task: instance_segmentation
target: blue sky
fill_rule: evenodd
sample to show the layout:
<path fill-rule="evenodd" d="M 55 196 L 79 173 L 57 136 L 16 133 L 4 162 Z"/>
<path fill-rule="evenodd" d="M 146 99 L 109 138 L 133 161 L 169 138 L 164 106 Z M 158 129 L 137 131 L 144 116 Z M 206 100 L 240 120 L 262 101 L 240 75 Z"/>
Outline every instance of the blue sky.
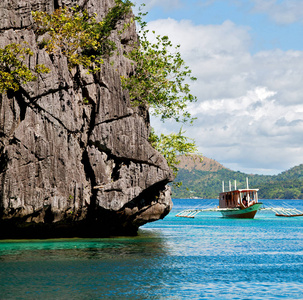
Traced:
<path fill-rule="evenodd" d="M 303 163 L 303 32 L 303 0 L 293 0 L 188 0 L 146 0 L 146 9 L 149 13 L 146 19 L 148 26 L 159 34 L 168 35 L 174 44 L 180 44 L 182 57 L 198 79 L 192 86 L 192 91 L 198 98 L 197 104 L 188 108 L 197 119 L 193 127 L 185 127 L 188 136 L 195 139 L 201 153 L 222 163 L 233 170 L 261 174 L 277 174 L 296 165 Z M 168 133 L 180 129 L 176 124 L 169 123 L 164 126 L 157 119 L 152 119 L 152 124 L 156 130 Z"/>
<path fill-rule="evenodd" d="M 288 21 L 281 19 L 280 21 L 274 20 L 269 11 L 258 9 L 255 1 L 246 0 L 236 1 L 223 0 L 219 1 L 204 1 L 191 0 L 187 1 L 165 1 L 162 5 L 158 4 L 152 5 L 150 4 L 146 7 L 151 7 L 147 19 L 148 21 L 160 19 L 171 18 L 178 20 L 187 19 L 192 21 L 194 25 L 202 24 L 206 25 L 211 24 L 222 24 L 224 21 L 229 20 L 236 24 L 249 27 L 249 31 L 252 35 L 253 43 L 250 51 L 255 52 L 260 50 L 278 48 L 284 50 L 294 49 L 303 50 L 303 44 L 300 38 L 303 34 L 303 28 L 302 24 L 303 18 L 301 20 L 295 16 Z M 301 3 L 298 1 L 265 1 L 263 2 L 276 3 L 276 7 L 280 6 L 282 10 L 286 3 Z M 169 5 L 170 2 L 176 4 L 172 6 Z M 301 4 L 299 9 L 303 7 Z M 300 15 L 303 17 L 303 13 Z"/>

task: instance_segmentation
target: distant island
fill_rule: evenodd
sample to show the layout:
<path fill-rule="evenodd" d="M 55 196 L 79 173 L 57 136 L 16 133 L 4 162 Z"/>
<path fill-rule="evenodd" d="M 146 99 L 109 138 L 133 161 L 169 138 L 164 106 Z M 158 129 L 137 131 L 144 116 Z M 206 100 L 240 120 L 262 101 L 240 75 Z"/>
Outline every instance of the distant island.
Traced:
<path fill-rule="evenodd" d="M 222 181 L 226 182 L 224 187 L 228 188 L 230 180 L 233 188 L 236 179 L 238 188 L 246 188 L 246 179 L 248 176 L 250 188 L 260 188 L 259 195 L 259 199 L 303 199 L 303 163 L 277 175 L 263 175 L 247 174 L 237 171 L 230 170 L 215 160 L 203 156 L 203 161 L 199 155 L 180 156 L 179 171 L 175 181 L 183 183 L 181 187 L 172 189 L 172 198 L 197 198 L 210 199 L 217 198 L 222 189 Z"/>

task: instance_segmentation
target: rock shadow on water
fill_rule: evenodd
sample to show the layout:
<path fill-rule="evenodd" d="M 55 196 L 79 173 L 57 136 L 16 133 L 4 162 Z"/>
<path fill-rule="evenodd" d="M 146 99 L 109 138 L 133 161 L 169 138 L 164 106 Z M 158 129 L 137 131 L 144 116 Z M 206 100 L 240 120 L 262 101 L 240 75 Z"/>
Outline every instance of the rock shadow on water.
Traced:
<path fill-rule="evenodd" d="M 4 240 L 0 241 L 0 262 L 17 261 L 62 260 L 74 260 L 105 259 L 112 260 L 138 258 L 143 257 L 145 258 L 166 255 L 169 250 L 161 234 L 157 232 L 151 232 L 147 230 L 140 230 L 138 235 L 133 237 L 90 238 L 90 239 L 81 238 L 61 239 L 52 239 L 40 240 L 36 239 L 30 240 Z"/>

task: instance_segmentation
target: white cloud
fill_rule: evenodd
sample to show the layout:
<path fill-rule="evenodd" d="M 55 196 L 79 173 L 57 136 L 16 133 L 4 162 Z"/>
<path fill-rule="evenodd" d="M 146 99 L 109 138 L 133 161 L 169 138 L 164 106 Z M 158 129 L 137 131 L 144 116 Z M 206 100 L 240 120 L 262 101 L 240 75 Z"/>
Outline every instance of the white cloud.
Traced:
<path fill-rule="evenodd" d="M 247 76 L 248 69 L 251 64 L 251 57 L 248 51 L 251 40 L 248 32 L 250 28 L 244 27 L 239 27 L 230 21 L 226 21 L 221 25 L 207 25 L 209 26 L 200 25 L 194 26 L 191 21 L 186 20 L 178 21 L 171 19 L 153 21 L 149 23 L 149 27 L 160 33 L 168 35 L 174 45 L 180 44 L 183 59 L 190 65 L 194 75 L 200 79 L 193 87 L 195 93 L 199 95 L 199 98 L 205 99 L 221 97 L 240 96 L 247 90 L 248 86 L 237 86 L 239 79 Z M 233 72 L 231 72 L 231 66 L 233 66 Z M 228 81 L 225 80 L 228 76 Z"/>
<path fill-rule="evenodd" d="M 236 26 L 233 22 L 227 21 L 220 25 L 198 26 L 194 25 L 189 21 L 177 21 L 168 19 L 150 22 L 149 27 L 156 30 L 158 34 L 168 35 L 175 44 L 181 44 L 180 50 L 183 58 L 193 71 L 198 80 L 192 87 L 192 91 L 199 98 L 198 102 L 190 107 L 192 114 L 198 118 L 194 127 L 186 128 L 188 135 L 196 140 L 200 150 L 204 155 L 215 159 L 233 169 L 242 171 L 258 173 L 277 173 L 298 164 L 303 163 L 303 141 L 302 137 L 303 127 L 303 51 L 283 51 L 279 50 L 259 52 L 254 55 L 249 54 L 250 37 L 249 28 Z M 166 130 L 176 130 L 175 125 L 169 123 Z M 156 129 L 162 127 L 154 122 Z"/>
<path fill-rule="evenodd" d="M 302 21 L 303 13 L 303 4 L 302 0 L 286 0 L 282 1 L 272 0 L 252 0 L 253 4 L 254 4 L 253 11 L 259 13 L 264 13 L 269 15 L 271 19 L 280 24 L 290 24 L 298 21 Z"/>

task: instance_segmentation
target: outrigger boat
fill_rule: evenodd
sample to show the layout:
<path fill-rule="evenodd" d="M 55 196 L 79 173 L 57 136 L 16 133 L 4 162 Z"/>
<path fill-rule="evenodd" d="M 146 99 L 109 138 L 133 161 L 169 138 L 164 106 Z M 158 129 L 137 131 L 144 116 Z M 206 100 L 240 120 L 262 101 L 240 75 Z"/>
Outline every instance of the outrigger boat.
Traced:
<path fill-rule="evenodd" d="M 275 215 L 281 217 L 298 217 L 303 216 L 303 211 L 291 207 L 285 203 L 284 206 L 286 207 L 264 207 L 263 203 L 258 201 L 258 193 L 259 189 L 249 189 L 248 182 L 248 177 L 246 180 L 246 189 L 237 189 L 235 180 L 235 188 L 233 191 L 231 188 L 231 182 L 229 182 L 229 191 L 225 192 L 224 189 L 224 182 L 222 182 L 222 191 L 219 195 L 219 206 L 215 207 L 210 207 L 208 206 L 203 208 L 189 209 L 184 210 L 176 214 L 176 217 L 194 218 L 198 214 L 201 212 L 221 212 L 222 216 L 226 218 L 248 218 L 253 219 L 259 210 L 271 211 L 275 212 Z"/>
<path fill-rule="evenodd" d="M 247 181 L 247 189 L 237 189 L 235 180 L 235 189 L 231 191 L 231 184 L 229 181 L 229 191 L 225 192 L 224 189 L 224 182 L 222 182 L 222 191 L 219 195 L 219 206 L 215 208 L 200 209 L 186 210 L 181 212 L 176 215 L 178 217 L 185 217 L 192 218 L 200 212 L 205 211 L 217 211 L 221 212 L 222 216 L 226 218 L 252 218 L 256 215 L 257 211 L 261 209 L 262 203 L 258 201 L 258 195 L 257 193 L 259 189 L 249 189 L 248 184 L 248 178 Z"/>
<path fill-rule="evenodd" d="M 220 193 L 219 200 L 219 209 L 223 217 L 230 218 L 254 218 L 258 210 L 261 208 L 262 204 L 258 202 L 258 197 L 257 195 L 258 189 L 236 189 L 234 190 Z"/>
<path fill-rule="evenodd" d="M 192 218 L 198 213 L 202 211 L 220 211 L 223 217 L 228 218 L 252 218 L 256 215 L 257 211 L 261 209 L 262 203 L 258 201 L 258 195 L 257 193 L 259 189 L 249 189 L 248 184 L 248 178 L 247 181 L 247 189 L 237 189 L 235 180 L 235 189 L 231 191 L 231 184 L 229 181 L 229 191 L 225 192 L 224 189 L 224 182 L 222 182 L 222 191 L 219 195 L 219 206 L 214 209 L 207 209 L 201 210 L 197 209 L 184 211 L 176 215 L 180 217 L 188 217 Z"/>
<path fill-rule="evenodd" d="M 261 208 L 262 204 L 258 202 L 258 193 L 259 189 L 249 189 L 248 184 L 248 177 L 246 181 L 247 185 L 247 189 L 237 189 L 235 180 L 235 189 L 231 191 L 231 184 L 229 184 L 229 191 L 224 192 L 224 182 L 222 182 L 222 188 L 223 192 L 219 196 L 219 209 L 221 209 L 222 216 L 228 218 L 254 218 L 258 210 Z"/>

